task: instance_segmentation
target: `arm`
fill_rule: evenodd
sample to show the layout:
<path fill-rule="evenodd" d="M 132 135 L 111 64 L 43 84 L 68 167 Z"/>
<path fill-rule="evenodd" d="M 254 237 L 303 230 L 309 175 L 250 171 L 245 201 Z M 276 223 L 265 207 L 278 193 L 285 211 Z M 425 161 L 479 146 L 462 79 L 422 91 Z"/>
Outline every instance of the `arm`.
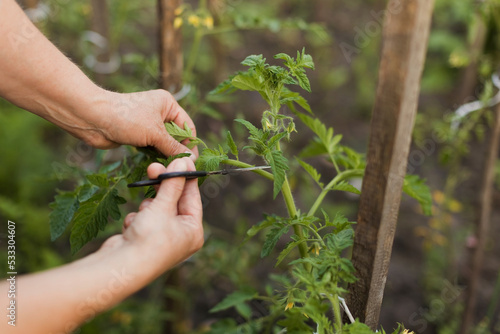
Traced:
<path fill-rule="evenodd" d="M 30 111 L 61 127 L 73 135 L 98 148 L 111 148 L 123 143 L 141 147 L 154 146 L 166 156 L 190 151 L 169 136 L 164 127 L 164 122 L 173 121 L 182 127 L 185 121 L 194 131 L 195 127 L 191 119 L 168 92 L 161 90 L 127 94 L 120 94 L 104 90 L 96 85 L 74 64 L 66 57 L 34 26 L 14 0 L 0 0 L 0 44 L 2 48 L 0 54 L 0 95 L 20 107 Z"/>
<path fill-rule="evenodd" d="M 125 218 L 123 234 L 113 236 L 105 242 L 99 251 L 73 263 L 48 271 L 19 277 L 17 283 L 16 316 L 16 327 L 8 326 L 6 316 L 0 323 L 0 332 L 5 334 L 14 333 L 70 333 L 86 320 L 91 320 L 96 314 L 113 306 L 146 285 L 167 270 L 196 252 L 203 245 L 202 210 L 200 196 L 196 180 L 186 181 L 183 177 L 163 181 L 154 200 L 145 200 L 141 205 L 138 213 L 131 213 Z M 195 169 L 191 160 L 184 158 L 175 161 L 166 169 L 159 164 L 152 164 L 148 170 L 149 178 L 155 178 L 159 173 Z M 0 285 L 0 299 L 2 305 L 6 305 L 8 287 L 3 281 Z"/>

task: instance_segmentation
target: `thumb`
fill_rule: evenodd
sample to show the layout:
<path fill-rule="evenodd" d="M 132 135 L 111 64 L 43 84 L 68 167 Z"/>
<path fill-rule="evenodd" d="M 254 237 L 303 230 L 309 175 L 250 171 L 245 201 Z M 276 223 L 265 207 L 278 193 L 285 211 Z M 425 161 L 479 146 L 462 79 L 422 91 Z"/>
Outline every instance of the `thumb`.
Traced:
<path fill-rule="evenodd" d="M 153 146 L 155 146 L 160 152 L 166 156 L 171 156 L 183 153 L 190 153 L 191 155 L 190 157 L 194 162 L 196 158 L 193 151 L 192 151 L 185 146 L 180 143 L 171 136 L 166 132 L 158 137 Z"/>
<path fill-rule="evenodd" d="M 184 190 L 184 188 L 186 181 L 185 177 L 175 177 L 167 180 L 163 180 L 157 192 L 157 194 L 153 202 L 166 215 L 170 217 L 178 215 L 178 203 Z M 165 168 L 159 164 L 152 164 L 148 169 L 148 176 L 151 178 L 156 178 L 160 173 L 167 172 L 180 172 L 189 170 L 188 164 L 193 165 L 192 161 L 187 158 L 183 158 L 181 159 L 176 159 Z"/>

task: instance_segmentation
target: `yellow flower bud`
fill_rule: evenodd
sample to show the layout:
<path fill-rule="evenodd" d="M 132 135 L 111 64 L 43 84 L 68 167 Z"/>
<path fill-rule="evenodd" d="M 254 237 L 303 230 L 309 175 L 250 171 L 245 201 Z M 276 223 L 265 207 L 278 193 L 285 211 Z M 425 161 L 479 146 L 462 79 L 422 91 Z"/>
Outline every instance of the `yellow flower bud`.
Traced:
<path fill-rule="evenodd" d="M 294 307 L 294 303 L 292 302 L 288 302 L 285 308 L 285 311 L 289 309 L 292 309 Z"/>
<path fill-rule="evenodd" d="M 200 24 L 200 18 L 198 16 L 194 15 L 190 15 L 188 18 L 188 23 L 193 26 L 196 27 L 198 27 Z"/>
<path fill-rule="evenodd" d="M 174 20 L 173 25 L 175 29 L 179 29 L 182 25 L 183 23 L 183 19 L 180 17 L 176 17 Z"/>
<path fill-rule="evenodd" d="M 214 25 L 214 22 L 213 17 L 209 16 L 207 16 L 206 18 L 205 16 L 204 23 L 205 27 L 207 27 L 209 29 L 213 29 Z"/>

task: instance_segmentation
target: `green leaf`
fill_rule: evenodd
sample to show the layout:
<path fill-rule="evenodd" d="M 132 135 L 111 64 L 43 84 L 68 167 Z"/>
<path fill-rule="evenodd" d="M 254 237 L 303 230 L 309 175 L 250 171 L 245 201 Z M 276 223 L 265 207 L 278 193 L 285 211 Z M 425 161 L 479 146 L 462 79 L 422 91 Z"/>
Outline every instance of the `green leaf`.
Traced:
<path fill-rule="evenodd" d="M 172 162 L 176 159 L 182 158 L 185 157 L 189 157 L 192 155 L 189 153 L 181 153 L 176 155 L 170 156 L 167 159 L 161 158 L 156 159 L 166 167 Z"/>
<path fill-rule="evenodd" d="M 243 65 L 251 67 L 261 67 L 265 66 L 265 59 L 262 54 L 258 55 L 251 55 L 246 57 L 241 63 Z"/>
<path fill-rule="evenodd" d="M 432 216 L 432 198 L 431 193 L 429 187 L 425 184 L 425 180 L 416 175 L 406 175 L 404 181 L 403 187 L 403 191 L 410 196 L 416 199 L 420 204 L 425 215 Z"/>
<path fill-rule="evenodd" d="M 331 234 L 327 235 L 326 240 L 327 238 L 327 246 L 332 250 L 337 252 L 341 252 L 344 249 L 353 245 L 353 230 L 351 229 L 345 229 L 335 234 Z"/>
<path fill-rule="evenodd" d="M 252 289 L 248 288 L 243 290 L 236 291 L 232 293 L 227 296 L 218 304 L 212 308 L 209 312 L 212 313 L 218 312 L 243 303 L 256 297 L 258 293 Z"/>
<path fill-rule="evenodd" d="M 247 237 L 245 241 L 254 236 L 259 232 L 262 230 L 267 228 L 273 225 L 280 218 L 274 215 L 269 215 L 271 216 L 266 216 L 264 220 L 261 222 L 257 224 L 252 226 L 247 232 Z"/>
<path fill-rule="evenodd" d="M 181 142 L 187 139 L 190 141 L 186 146 L 190 149 L 201 143 L 206 146 L 202 140 L 194 136 L 191 129 L 185 121 L 184 125 L 184 129 L 180 127 L 173 122 L 165 123 L 165 127 L 168 133 L 177 141 Z"/>
<path fill-rule="evenodd" d="M 271 229 L 266 236 L 266 238 L 261 253 L 261 257 L 265 257 L 269 255 L 276 245 L 281 236 L 289 231 L 290 225 L 287 225 L 281 224 L 281 226 L 278 226 Z"/>
<path fill-rule="evenodd" d="M 209 171 L 218 170 L 219 166 L 222 161 L 228 159 L 227 155 L 220 147 L 219 150 L 213 149 L 204 149 L 199 157 L 196 162 L 196 166 L 197 170 L 204 170 Z"/>
<path fill-rule="evenodd" d="M 314 167 L 300 159 L 296 157 L 296 159 L 299 163 L 307 172 L 320 187 L 321 188 L 325 187 L 324 186 L 324 185 L 321 181 L 320 183 L 321 174 L 318 173 L 318 172 Z"/>
<path fill-rule="evenodd" d="M 353 186 L 346 181 L 343 181 L 339 183 L 330 188 L 332 190 L 336 190 L 349 192 L 360 195 L 361 193 L 358 189 Z"/>
<path fill-rule="evenodd" d="M 108 187 L 109 185 L 109 183 L 107 175 L 103 174 L 92 174 L 86 176 L 87 179 L 90 183 L 99 187 Z"/>
<path fill-rule="evenodd" d="M 74 192 L 63 192 L 55 196 L 55 201 L 49 204 L 51 209 L 53 209 L 49 216 L 49 220 L 51 237 L 51 241 L 54 241 L 63 234 L 66 228 L 71 221 L 75 213 L 79 206 L 78 198 Z"/>
<path fill-rule="evenodd" d="M 302 88 L 308 92 L 311 92 L 311 88 L 309 80 L 307 76 L 303 70 L 302 69 L 298 69 L 292 72 L 292 74 L 296 77 L 301 88 Z"/>
<path fill-rule="evenodd" d="M 238 149 L 236 144 L 230 132 L 231 131 L 227 131 L 226 141 L 231 152 L 238 160 Z"/>
<path fill-rule="evenodd" d="M 264 80 L 252 72 L 248 73 L 249 72 L 245 72 L 239 74 L 232 79 L 232 85 L 237 88 L 241 90 L 256 91 L 263 91 L 263 86 Z"/>
<path fill-rule="evenodd" d="M 342 332 L 345 334 L 374 334 L 375 332 L 370 329 L 367 325 L 358 321 L 354 322 L 356 323 L 348 324 L 344 326 L 343 325 Z"/>
<path fill-rule="evenodd" d="M 243 119 L 235 119 L 234 121 L 239 123 L 245 126 L 249 131 L 252 136 L 259 138 L 262 136 L 262 131 L 260 130 L 251 123 Z"/>
<path fill-rule="evenodd" d="M 281 252 L 278 257 L 275 266 L 276 267 L 281 263 L 288 254 L 302 242 L 305 242 L 304 241 L 297 241 L 293 241 L 289 242 L 286 246 Z"/>
<path fill-rule="evenodd" d="M 269 151 L 265 154 L 265 158 L 268 163 L 271 167 L 274 176 L 273 193 L 273 198 L 276 198 L 279 193 L 280 192 L 286 177 L 286 171 L 289 170 L 288 164 L 288 160 L 284 157 L 281 151 L 275 150 L 273 151 Z"/>
<path fill-rule="evenodd" d="M 100 191 L 85 202 L 81 203 L 73 218 L 73 227 L 71 233 L 70 242 L 73 255 L 91 240 L 96 237 L 99 230 L 104 230 L 110 216 L 115 220 L 120 219 L 121 214 L 118 205 L 126 203 L 125 199 L 119 196 L 117 191 L 114 187 L 109 189 Z"/>
<path fill-rule="evenodd" d="M 288 133 L 287 132 L 283 132 L 275 135 L 268 141 L 267 146 L 269 149 L 273 149 L 279 142 L 282 139 L 286 137 L 287 137 Z"/>

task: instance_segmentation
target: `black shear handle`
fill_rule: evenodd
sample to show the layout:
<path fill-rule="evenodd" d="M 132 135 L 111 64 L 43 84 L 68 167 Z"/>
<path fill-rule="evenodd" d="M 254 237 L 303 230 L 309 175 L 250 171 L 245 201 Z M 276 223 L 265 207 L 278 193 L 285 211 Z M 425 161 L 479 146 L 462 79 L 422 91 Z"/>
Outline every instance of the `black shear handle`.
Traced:
<path fill-rule="evenodd" d="M 138 187 L 148 186 L 160 184 L 162 180 L 178 177 L 184 177 L 189 180 L 194 179 L 201 177 L 207 176 L 207 171 L 183 171 L 181 172 L 173 172 L 160 174 L 157 179 L 147 180 L 135 182 L 127 185 L 129 188 Z"/>

